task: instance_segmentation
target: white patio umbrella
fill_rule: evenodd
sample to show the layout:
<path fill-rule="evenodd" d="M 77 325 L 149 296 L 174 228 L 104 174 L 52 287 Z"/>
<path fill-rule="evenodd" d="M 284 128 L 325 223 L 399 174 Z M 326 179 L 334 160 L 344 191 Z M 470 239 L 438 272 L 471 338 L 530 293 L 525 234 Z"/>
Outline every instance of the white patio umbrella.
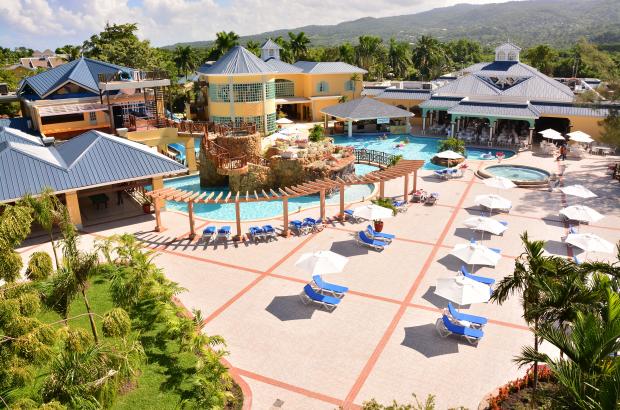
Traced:
<path fill-rule="evenodd" d="M 614 245 L 610 242 L 592 233 L 585 233 L 583 234 L 569 234 L 566 239 L 566 243 L 568 243 L 581 249 L 587 252 L 593 252 L 614 253 Z"/>
<path fill-rule="evenodd" d="M 475 216 L 467 219 L 463 222 L 463 225 L 471 229 L 479 231 L 488 232 L 495 235 L 499 235 L 505 231 L 507 227 L 498 221 L 494 219 L 487 217 L 479 216 Z"/>
<path fill-rule="evenodd" d="M 594 141 L 590 136 L 584 132 L 580 131 L 573 131 L 575 132 L 568 133 L 567 136 L 569 136 L 570 140 L 573 141 L 581 143 L 590 143 Z"/>
<path fill-rule="evenodd" d="M 380 220 L 389 218 L 393 217 L 393 212 L 391 209 L 372 204 L 358 207 L 353 210 L 353 217 L 358 218 L 369 220 Z"/>
<path fill-rule="evenodd" d="M 446 150 L 435 154 L 436 157 L 444 159 L 461 159 L 465 157 L 463 155 L 458 153 L 451 150 Z"/>
<path fill-rule="evenodd" d="M 539 133 L 544 137 L 542 138 L 546 138 L 554 140 L 561 140 L 565 141 L 564 135 L 563 137 L 561 133 L 560 133 L 553 129 L 545 129 L 547 130 L 539 131 Z"/>
<path fill-rule="evenodd" d="M 495 176 L 495 177 L 488 178 L 483 180 L 483 183 L 488 186 L 491 187 L 499 189 L 511 189 L 516 187 L 517 185 L 513 183 L 510 179 L 503 177 L 499 176 Z"/>
<path fill-rule="evenodd" d="M 572 185 L 568 186 L 559 188 L 565 194 L 575 196 L 582 198 L 593 198 L 598 196 L 593 192 L 581 185 Z"/>
<path fill-rule="evenodd" d="M 498 195 L 492 194 L 487 194 L 483 195 L 477 195 L 474 200 L 475 204 L 479 206 L 483 206 L 491 210 L 496 209 L 510 209 L 512 205 L 511 201 L 505 198 Z"/>
<path fill-rule="evenodd" d="M 295 264 L 295 266 L 308 272 L 313 275 L 317 275 L 341 272 L 348 261 L 348 258 L 336 253 L 325 250 L 303 254 Z"/>
<path fill-rule="evenodd" d="M 490 291 L 489 286 L 460 275 L 455 277 L 445 278 L 438 278 L 436 283 L 435 294 L 460 305 L 466 305 L 476 303 L 483 303 L 488 301 L 490 297 Z"/>
<path fill-rule="evenodd" d="M 284 117 L 275 121 L 276 124 L 284 125 L 287 124 L 291 124 L 294 122 L 289 119 L 285 117 Z"/>
<path fill-rule="evenodd" d="M 587 206 L 583 205 L 573 205 L 568 207 L 561 209 L 559 213 L 564 216 L 570 220 L 578 221 L 583 222 L 595 222 L 603 218 L 604 216 L 595 210 Z"/>
<path fill-rule="evenodd" d="M 501 258 L 500 254 L 481 244 L 477 243 L 468 243 L 466 244 L 457 244 L 450 253 L 467 264 L 472 265 L 486 265 L 495 266 Z"/>

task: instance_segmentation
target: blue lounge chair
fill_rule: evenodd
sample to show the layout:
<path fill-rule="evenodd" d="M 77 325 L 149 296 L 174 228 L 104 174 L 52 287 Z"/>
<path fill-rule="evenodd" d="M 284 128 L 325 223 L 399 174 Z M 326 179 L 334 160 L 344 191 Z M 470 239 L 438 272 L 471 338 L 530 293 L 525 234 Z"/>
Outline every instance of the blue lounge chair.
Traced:
<path fill-rule="evenodd" d="M 316 219 L 308 217 L 303 219 L 303 223 L 309 231 L 313 231 L 317 232 L 323 230 L 324 227 L 321 219 Z"/>
<path fill-rule="evenodd" d="M 448 169 L 444 169 L 440 170 L 436 170 L 434 171 L 434 175 L 442 179 L 447 179 L 448 177 Z"/>
<path fill-rule="evenodd" d="M 506 221 L 500 221 L 502 220 L 498 221 L 499 223 L 507 227 L 508 226 L 508 222 Z"/>
<path fill-rule="evenodd" d="M 324 281 L 320 275 L 313 275 L 313 282 L 316 286 L 317 291 L 320 293 L 327 293 L 335 297 L 341 298 L 348 291 L 348 287 L 332 284 Z"/>
<path fill-rule="evenodd" d="M 396 200 L 391 204 L 397 209 L 397 211 L 402 213 L 407 212 L 408 209 L 406 201 Z"/>
<path fill-rule="evenodd" d="M 263 231 L 266 239 L 268 240 L 275 239 L 277 235 L 275 230 L 272 226 L 268 224 L 269 225 L 263 225 L 262 228 Z"/>
<path fill-rule="evenodd" d="M 226 226 L 222 226 L 217 232 L 217 240 L 222 240 L 227 241 L 230 239 L 231 233 L 231 227 L 227 225 Z"/>
<path fill-rule="evenodd" d="M 326 309 L 328 311 L 333 311 L 339 303 L 340 303 L 341 299 L 331 296 L 323 295 L 315 291 L 310 284 L 305 284 L 303 291 L 300 295 L 301 300 L 305 304 L 311 303 L 315 303 Z"/>
<path fill-rule="evenodd" d="M 495 248 L 489 247 L 489 249 L 496 253 L 501 254 L 501 249 L 499 248 Z"/>
<path fill-rule="evenodd" d="M 259 227 L 255 226 L 251 226 L 249 229 L 249 233 L 250 239 L 256 242 L 258 242 L 265 238 L 265 235 L 263 230 Z"/>
<path fill-rule="evenodd" d="M 307 228 L 301 221 L 297 220 L 293 220 L 289 222 L 289 227 L 299 236 L 304 234 L 307 232 Z"/>
<path fill-rule="evenodd" d="M 210 243 L 214 238 L 216 234 L 216 227 L 214 226 L 208 226 L 203 230 L 202 237 L 207 243 Z"/>
<path fill-rule="evenodd" d="M 356 240 L 359 244 L 365 246 L 370 247 L 378 251 L 382 251 L 388 244 L 387 242 L 379 240 L 372 239 L 368 237 L 364 231 L 359 231 L 357 235 Z"/>
<path fill-rule="evenodd" d="M 375 231 L 371 225 L 367 225 L 367 231 L 369 238 L 376 239 L 384 242 L 389 243 L 394 239 L 397 237 L 395 235 L 381 232 L 379 232 Z"/>
<path fill-rule="evenodd" d="M 476 346 L 484 334 L 482 330 L 478 329 L 474 329 L 452 323 L 447 315 L 443 315 L 442 318 L 437 319 L 436 324 L 436 328 L 441 337 L 446 337 L 452 334 L 462 336 L 472 345 Z"/>
<path fill-rule="evenodd" d="M 491 286 L 495 283 L 495 279 L 485 277 L 471 274 L 468 270 L 465 265 L 462 265 L 460 271 L 463 275 L 464 276 L 475 281 Z"/>
<path fill-rule="evenodd" d="M 448 302 L 448 306 L 447 310 L 450 316 L 455 319 L 459 321 L 465 321 L 471 323 L 470 327 L 476 328 L 480 328 L 487 324 L 488 320 L 484 317 L 467 314 L 459 312 L 452 304 L 451 302 Z"/>
<path fill-rule="evenodd" d="M 354 215 L 354 211 L 350 209 L 346 209 L 345 211 L 344 209 L 344 214 L 345 218 L 349 220 L 354 223 L 358 223 L 362 220 Z"/>

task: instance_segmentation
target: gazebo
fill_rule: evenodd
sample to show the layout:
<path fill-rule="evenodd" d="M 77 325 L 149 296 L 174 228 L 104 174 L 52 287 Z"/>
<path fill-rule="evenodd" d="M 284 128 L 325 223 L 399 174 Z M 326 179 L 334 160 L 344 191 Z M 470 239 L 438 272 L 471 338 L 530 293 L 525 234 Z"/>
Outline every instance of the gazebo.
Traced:
<path fill-rule="evenodd" d="M 325 123 L 327 123 L 327 116 L 331 116 L 346 121 L 348 125 L 348 136 L 352 136 L 353 122 L 364 120 L 376 120 L 378 124 L 382 124 L 389 123 L 391 119 L 400 118 L 405 120 L 406 133 L 411 132 L 411 127 L 409 119 L 415 115 L 408 111 L 382 102 L 369 97 L 362 97 L 364 98 L 355 99 L 347 102 L 325 107 L 321 111 L 325 116 Z"/>

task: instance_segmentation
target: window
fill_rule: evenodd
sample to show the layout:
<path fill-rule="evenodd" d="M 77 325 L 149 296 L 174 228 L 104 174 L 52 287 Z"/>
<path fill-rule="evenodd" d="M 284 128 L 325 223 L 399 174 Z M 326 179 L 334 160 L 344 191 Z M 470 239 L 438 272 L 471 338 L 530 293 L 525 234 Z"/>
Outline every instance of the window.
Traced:
<path fill-rule="evenodd" d="M 71 114 L 57 115 L 45 117 L 42 117 L 41 120 L 42 125 L 54 124 L 70 122 L 79 122 L 84 121 L 84 113 L 77 113 L 75 114 Z"/>
<path fill-rule="evenodd" d="M 209 84 L 208 89 L 209 99 L 214 102 L 230 102 L 229 89 L 228 84 Z"/>
<path fill-rule="evenodd" d="M 511 61 L 516 61 L 517 59 L 517 53 L 513 51 L 508 54 L 508 60 Z"/>
<path fill-rule="evenodd" d="M 321 93 L 326 92 L 328 91 L 329 87 L 327 82 L 326 81 L 322 81 L 317 84 L 317 92 Z"/>
<path fill-rule="evenodd" d="M 270 49 L 269 52 L 269 56 L 272 57 L 275 55 L 275 51 L 272 49 Z"/>
<path fill-rule="evenodd" d="M 347 82 L 346 80 L 344 87 L 345 91 L 353 91 L 354 89 L 354 82 L 352 80 L 348 80 Z"/>
<path fill-rule="evenodd" d="M 267 83 L 266 84 L 266 93 L 265 98 L 268 99 L 274 99 L 276 96 L 276 87 L 274 82 L 269 82 Z"/>
<path fill-rule="evenodd" d="M 96 112 L 89 112 L 89 121 L 92 123 L 97 123 L 97 116 Z"/>
<path fill-rule="evenodd" d="M 289 80 L 281 79 L 275 79 L 275 98 L 288 97 L 294 97 L 294 82 Z"/>
<path fill-rule="evenodd" d="M 236 127 L 242 126 L 240 124 L 246 123 L 255 124 L 258 130 L 267 132 L 268 133 L 275 131 L 276 127 L 276 113 L 272 113 L 267 115 L 267 126 L 265 131 L 264 126 L 263 116 L 236 117 L 220 116 L 212 116 L 211 119 L 214 123 L 225 124 L 232 124 Z"/>
<path fill-rule="evenodd" d="M 263 97 L 263 83 L 252 83 L 248 84 L 233 84 L 233 98 L 235 102 L 257 102 L 262 101 Z"/>
<path fill-rule="evenodd" d="M 276 113 L 270 113 L 272 114 L 267 114 L 267 126 L 265 132 L 270 133 L 275 131 L 276 129 L 276 122 L 275 124 L 276 118 Z"/>

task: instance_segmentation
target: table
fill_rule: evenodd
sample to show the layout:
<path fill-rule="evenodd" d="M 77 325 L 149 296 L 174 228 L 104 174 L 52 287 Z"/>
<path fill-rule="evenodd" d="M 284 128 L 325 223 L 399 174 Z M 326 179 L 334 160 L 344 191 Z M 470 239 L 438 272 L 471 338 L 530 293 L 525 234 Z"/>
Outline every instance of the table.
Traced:
<path fill-rule="evenodd" d="M 596 147 L 592 147 L 591 152 L 597 154 L 603 155 L 604 156 L 609 154 L 613 152 L 613 149 L 609 147 L 605 147 L 597 146 Z"/>
<path fill-rule="evenodd" d="M 96 209 L 99 210 L 102 203 L 106 209 L 108 206 L 109 197 L 104 193 L 95 195 L 88 196 L 91 201 L 93 205 L 95 205 Z"/>

